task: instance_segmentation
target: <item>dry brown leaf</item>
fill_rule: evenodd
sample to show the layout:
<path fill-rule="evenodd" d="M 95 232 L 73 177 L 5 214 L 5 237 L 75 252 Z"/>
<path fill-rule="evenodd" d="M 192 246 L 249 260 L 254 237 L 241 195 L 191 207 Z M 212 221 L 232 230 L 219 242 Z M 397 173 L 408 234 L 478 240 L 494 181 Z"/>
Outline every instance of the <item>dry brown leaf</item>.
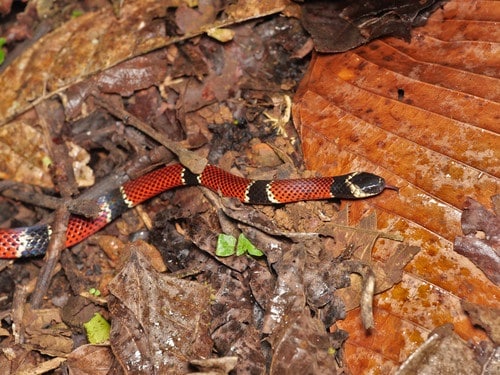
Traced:
<path fill-rule="evenodd" d="M 44 143 L 42 133 L 38 130 L 33 128 L 21 120 L 12 122 L 6 126 L 0 127 L 0 179 L 11 179 L 17 181 L 25 181 L 36 185 L 45 186 L 51 186 L 52 184 L 47 164 L 44 164 L 44 160 L 48 160 L 48 151 Z"/>
<path fill-rule="evenodd" d="M 109 374 L 113 362 L 113 358 L 111 350 L 108 346 L 82 345 L 68 355 L 67 362 L 70 373 L 74 375 L 104 375 Z"/>
<path fill-rule="evenodd" d="M 29 305 L 25 305 L 23 321 L 19 323 L 25 332 L 25 345 L 30 348 L 37 350 L 44 354 L 52 356 L 64 356 L 71 352 L 73 345 L 73 341 L 71 338 L 71 330 L 62 321 L 59 309 L 41 309 L 35 310 L 31 309 Z"/>
<path fill-rule="evenodd" d="M 210 290 L 207 286 L 159 273 L 153 269 L 147 258 L 139 252 L 132 252 L 128 262 L 108 286 L 111 294 L 109 303 L 112 325 L 110 336 L 111 347 L 119 362 L 130 371 L 138 373 L 186 373 L 189 360 L 209 357 L 213 345 L 208 335 Z"/>
<path fill-rule="evenodd" d="M 199 369 L 201 371 L 190 373 L 191 374 L 198 374 L 202 373 L 218 375 L 224 375 L 228 374 L 233 371 L 238 361 L 238 357 L 233 356 L 231 357 L 213 358 L 192 360 L 190 363 L 193 366 Z"/>
<path fill-rule="evenodd" d="M 273 356 L 269 371 L 270 374 L 311 374 L 336 373 L 335 356 L 329 351 L 338 347 L 340 343 L 335 343 L 335 336 L 327 334 L 321 321 L 317 318 L 312 318 L 306 307 L 306 296 L 304 292 L 304 279 L 303 274 L 306 261 L 307 246 L 311 244 L 302 243 L 294 246 L 284 254 L 283 259 L 274 266 L 278 276 L 273 294 L 269 300 L 269 304 L 263 324 L 263 333 L 268 334 L 266 338 L 273 350 Z"/>
<path fill-rule="evenodd" d="M 308 74 L 297 93 L 294 120 L 302 136 L 304 152 L 310 169 L 320 171 L 324 175 L 345 173 L 350 170 L 368 170 L 381 175 L 390 183 L 400 188 L 399 195 L 389 191 L 374 199 L 354 203 L 350 212 L 361 217 L 366 211 L 376 210 L 379 229 L 399 233 L 412 245 L 420 246 L 422 250 L 405 268 L 402 282 L 376 298 L 374 313 L 376 328 L 370 337 L 364 333 L 356 310 L 339 326 L 351 334 L 346 347 L 347 359 L 354 374 L 372 371 L 391 372 L 424 341 L 428 333 L 437 326 L 446 323 L 454 323 L 456 332 L 464 339 L 476 342 L 485 339 L 484 333 L 473 327 L 461 308 L 460 301 L 499 308 L 500 292 L 469 260 L 453 252 L 453 240 L 462 233 L 460 223 L 461 210 L 468 195 L 487 207 L 491 207 L 490 196 L 499 193 L 500 181 L 500 125 L 499 45 L 498 32 L 490 33 L 493 21 L 500 21 L 500 14 L 491 1 L 465 3 L 451 1 L 432 16 L 429 27 L 415 28 L 411 44 L 392 38 L 377 41 L 347 53 L 331 56 L 315 56 Z M 380 261 L 389 258 L 386 241 L 378 241 L 373 256 Z M 470 18 L 475 20 L 464 34 L 456 35 L 457 23 L 464 25 Z"/>

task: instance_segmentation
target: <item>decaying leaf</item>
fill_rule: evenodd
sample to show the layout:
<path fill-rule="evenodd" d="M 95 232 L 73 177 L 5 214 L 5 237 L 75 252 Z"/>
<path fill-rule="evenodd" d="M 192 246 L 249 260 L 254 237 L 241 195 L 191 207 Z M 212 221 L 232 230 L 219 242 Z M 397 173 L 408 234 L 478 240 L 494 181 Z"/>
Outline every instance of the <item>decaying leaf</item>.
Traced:
<path fill-rule="evenodd" d="M 209 357 L 213 345 L 208 336 L 210 288 L 196 283 L 157 273 L 142 254 L 133 252 L 128 262 L 117 276 L 109 285 L 111 296 L 109 302 L 112 326 L 110 339 L 114 354 L 128 371 L 156 373 L 186 373 L 188 362 L 192 359 Z"/>
<path fill-rule="evenodd" d="M 417 373 L 425 375 L 438 374 L 481 374 L 481 366 L 472 349 L 458 336 L 454 333 L 451 325 L 447 325 L 438 328 L 430 334 L 425 343 L 408 358 L 397 372 L 398 375 L 408 375 Z"/>
<path fill-rule="evenodd" d="M 71 373 L 81 375 L 108 375 L 112 366 L 113 358 L 110 346 L 81 345 L 68 355 L 67 362 L 68 367 Z"/>
<path fill-rule="evenodd" d="M 13 180 L 22 181 L 29 181 L 35 185 L 48 186 L 52 185 L 48 171 L 48 165 L 50 161 L 48 158 L 48 153 L 41 133 L 22 121 L 15 121 L 6 126 L 0 127 L 0 178 L 4 179 L 8 178 Z M 42 163 L 46 159 L 46 164 Z"/>
<path fill-rule="evenodd" d="M 434 0 L 414 2 L 410 1 L 391 2 L 369 1 L 360 2 L 344 1 L 310 1 L 303 4 L 301 20 L 303 25 L 313 38 L 316 50 L 320 52 L 342 52 L 356 47 L 378 37 L 391 35 L 409 40 L 412 26 L 420 24 L 443 2 Z"/>
<path fill-rule="evenodd" d="M 468 198 L 465 203 L 461 221 L 462 225 L 462 229 L 465 235 L 456 238 L 454 242 L 454 250 L 458 253 L 468 258 L 480 269 L 484 272 L 486 276 L 498 286 L 500 285 L 500 217 L 499 212 L 491 212 L 477 202 L 470 198 Z"/>
<path fill-rule="evenodd" d="M 174 43 L 193 35 L 171 35 L 163 23 L 167 7 L 174 7 L 185 2 L 174 0 L 145 2 L 135 1 L 125 3 L 118 19 L 110 6 L 75 18 L 43 37 L 8 66 L 0 75 L 0 85 L 4 88 L 0 105 L 0 126 L 4 125 L 17 115 L 24 113 L 38 103 L 49 98 L 59 98 L 61 121 L 70 121 L 81 118 L 82 114 L 93 108 L 87 101 L 92 93 L 118 93 L 126 96 L 162 84 L 172 92 L 163 95 L 176 95 L 173 91 L 182 92 L 183 111 L 189 112 L 234 95 L 234 87 L 240 84 L 242 70 L 248 69 L 254 78 L 254 71 L 276 70 L 275 63 L 264 68 L 257 65 L 267 61 L 255 57 L 256 52 L 242 48 L 240 42 L 246 39 L 255 25 L 244 24 L 236 33 L 236 42 L 226 48 L 216 42 L 203 39 L 201 45 L 191 46 L 188 42 L 184 45 Z M 0 163 L 6 166 L 0 173 L 5 178 L 47 186 L 51 186 L 47 169 L 47 154 L 36 116 L 29 112 L 24 114 L 22 122 L 31 128 L 29 136 L 23 136 L 23 132 L 7 130 L 0 137 Z M 287 0 L 276 2 L 258 2 L 254 4 L 245 0 L 244 5 L 237 3 L 220 12 L 215 23 L 199 25 L 194 35 L 199 35 L 220 24 L 230 26 L 252 18 L 278 12 L 284 9 Z M 129 110 L 155 125 L 166 121 L 163 110 L 158 113 L 155 105 L 162 97 L 153 90 L 156 95 L 130 105 Z M 185 132 L 192 133 L 200 134 L 201 142 L 207 142 L 198 124 L 188 118 Z M 179 136 L 172 130 L 164 130 L 172 139 Z M 171 51 L 152 51 L 165 46 L 171 46 Z M 261 35 L 256 32 L 256 37 L 273 38 L 273 35 Z M 37 172 L 39 176 L 27 176 L 30 170 Z M 173 110 L 168 121 L 176 121 Z M 111 153 L 117 150 L 109 145 Z M 265 84 L 266 80 L 254 79 Z M 201 49 L 209 55 L 203 56 Z M 19 125 L 11 124 L 15 130 Z M 194 67 L 190 73 L 187 67 Z M 186 61 L 178 56 L 186 56 Z M 26 144 L 30 140 L 35 143 Z"/>
<path fill-rule="evenodd" d="M 51 356 L 64 356 L 71 352 L 73 346 L 73 342 L 70 329 L 62 322 L 59 309 L 46 309 L 32 310 L 27 304 L 24 309 L 23 320 L 20 326 L 24 329 L 25 335 L 25 344 L 29 347 Z"/>
<path fill-rule="evenodd" d="M 315 156 L 308 167 L 324 174 L 343 174 L 349 169 L 367 169 L 385 176 L 389 183 L 401 187 L 400 193 L 386 192 L 381 197 L 351 205 L 349 220 L 360 225 L 348 229 L 347 209 L 337 216 L 316 211 L 318 206 L 297 204 L 290 209 L 292 219 L 283 223 L 288 230 L 304 232 L 288 236 L 271 225 L 250 228 L 261 223 L 245 208 L 246 221 L 227 225 L 231 231 L 243 231 L 265 249 L 268 264 L 251 259 L 223 260 L 212 257 L 212 240 L 220 227 L 214 217 L 201 217 L 201 204 L 186 198 L 183 204 L 188 215 L 175 217 L 191 224 L 190 230 L 175 227 L 170 238 L 160 237 L 178 256 L 168 266 L 194 265 L 191 272 L 216 288 L 216 299 L 209 305 L 209 287 L 158 274 L 143 255 L 134 254 L 110 286 L 113 353 L 123 368 L 185 372 L 188 362 L 228 371 L 235 366 L 237 372 L 263 372 L 272 354 L 271 371 L 333 372 L 337 351 L 348 335 L 339 326 L 352 334 L 346 351 L 357 364 L 356 373 L 375 366 L 384 373 L 392 371 L 423 342 L 429 330 L 452 321 L 459 336 L 477 341 L 487 336 L 472 328 L 460 305 L 464 299 L 494 305 L 499 293 L 469 262 L 451 251 L 451 242 L 459 232 L 459 208 L 468 194 L 487 206 L 490 194 L 498 192 L 498 118 L 498 63 L 495 43 L 488 39 L 469 44 L 456 34 L 459 29 L 466 38 L 493 37 L 494 12 L 481 11 L 492 2 L 478 2 L 476 7 L 453 2 L 433 18 L 428 29 L 419 29 L 411 45 L 390 38 L 343 55 L 315 58 L 312 71 L 297 98 L 295 118 L 304 137 L 305 152 Z M 0 78 L 5 88 L 5 101 L 0 102 L 0 124 L 48 97 L 58 93 L 67 119 L 76 119 L 88 108 L 85 100 L 93 90 L 133 97 L 126 109 L 156 125 L 173 124 L 178 113 L 193 111 L 226 98 L 248 68 L 247 82 L 256 90 L 268 88 L 267 67 L 256 64 L 258 47 L 244 56 L 238 45 L 249 34 L 260 37 L 259 24 L 235 27 L 234 44 L 224 46 L 203 38 L 195 43 L 173 46 L 171 42 L 205 31 L 206 23 L 217 23 L 218 16 L 229 16 L 226 24 L 283 9 L 283 2 L 238 1 L 222 12 L 209 7 L 206 15 L 182 5 L 176 12 L 177 23 L 168 24 L 167 5 L 177 5 L 177 1 L 151 2 L 126 2 L 117 19 L 108 8 L 76 19 L 45 37 L 18 60 L 27 70 L 18 72 L 12 64 Z M 348 312 L 345 324 L 337 321 L 346 315 L 339 291 L 350 282 L 349 274 L 358 268 L 342 264 L 349 254 L 359 258 L 356 265 L 375 271 L 377 291 L 387 290 L 375 299 L 375 329 L 367 336 L 355 309 Z M 454 14 L 466 8 L 474 9 L 475 27 L 451 26 L 452 32 L 443 28 Z M 194 358 L 210 356 L 214 346 L 220 355 L 238 356 L 240 360 L 198 362 Z M 73 370 L 84 364 L 95 348 L 86 347 L 87 351 L 69 356 Z M 201 133 L 198 112 L 183 123 L 185 133 Z M 267 351 L 257 326 L 265 313 L 264 330 L 274 352 Z M 107 370 L 112 367 L 110 350 L 95 350 Z M 101 129 L 101 121 L 89 129 L 120 136 L 121 126 Z M 398 231 L 410 244 L 399 245 L 383 234 Z M 12 129 L 0 143 L 8 146 L 7 156 L 16 144 Z M 226 109 L 219 122 L 230 121 L 241 109 Z M 358 292 L 345 298 L 349 310 L 359 304 Z M 36 126 L 32 113 L 27 112 L 19 121 Z M 189 251 L 188 237 L 206 252 Z M 287 111 L 274 106 L 279 122 L 287 117 Z M 28 168 L 39 167 L 41 161 L 29 156 Z M 129 59 L 168 44 L 168 49 Z M 68 279 L 79 289 L 76 275 L 67 271 Z M 338 324 L 334 335 L 328 334 L 325 325 Z M 313 230 L 323 220 L 332 220 L 332 225 Z M 208 328 L 209 308 L 218 313 Z M 317 231 L 331 247 L 317 244 Z M 111 150 L 123 146 L 114 138 Z M 206 266 L 204 275 L 198 274 L 200 265 Z M 17 159 L 13 166 L 26 169 Z M 280 219 L 284 210 L 274 213 Z"/>
<path fill-rule="evenodd" d="M 230 373 L 235 368 L 238 358 L 236 357 L 223 357 L 221 358 L 213 358 L 196 360 L 192 360 L 191 364 L 199 369 L 200 369 L 200 373 L 208 373 L 216 375 L 225 375 Z"/>
<path fill-rule="evenodd" d="M 283 258 L 275 267 L 278 277 L 274 291 L 269 304 L 264 322 L 263 332 L 269 335 L 267 339 L 274 351 L 270 372 L 272 374 L 293 373 L 291 372 L 316 374 L 323 373 L 335 373 L 336 366 L 335 353 L 340 347 L 341 342 L 336 342 L 333 336 L 325 331 L 323 323 L 319 319 L 311 317 L 305 308 L 306 304 L 305 290 L 303 280 L 306 252 L 305 246 L 299 245 L 284 254 Z"/>
<path fill-rule="evenodd" d="M 500 309 L 490 308 L 478 305 L 463 301 L 462 306 L 464 310 L 468 315 L 474 325 L 482 327 L 487 333 L 495 345 L 499 346 L 500 342 Z"/>

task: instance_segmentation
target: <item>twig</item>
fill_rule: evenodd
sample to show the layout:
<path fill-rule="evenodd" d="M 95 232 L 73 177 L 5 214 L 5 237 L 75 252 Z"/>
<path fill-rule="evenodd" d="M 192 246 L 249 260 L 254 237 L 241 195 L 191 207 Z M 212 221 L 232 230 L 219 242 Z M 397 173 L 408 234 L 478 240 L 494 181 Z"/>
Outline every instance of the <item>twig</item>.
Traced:
<path fill-rule="evenodd" d="M 34 186 L 28 184 L 20 183 L 12 181 L 0 181 L 0 191 L 2 196 L 26 203 L 32 204 L 37 206 L 55 210 L 56 209 L 61 206 L 62 203 L 60 198 L 49 196 L 38 192 L 34 190 Z"/>
<path fill-rule="evenodd" d="M 44 297 L 50 285 L 50 282 L 57 264 L 59 260 L 61 251 L 65 249 L 65 245 L 67 224 L 70 214 L 68 210 L 63 206 L 55 211 L 54 219 L 52 227 L 52 233 L 45 258 L 45 261 L 40 271 L 34 291 L 30 299 L 31 308 L 35 309 L 39 308 Z"/>
<path fill-rule="evenodd" d="M 54 162 L 52 169 L 54 182 L 61 194 L 62 198 L 66 201 L 74 194 L 78 193 L 78 190 L 71 163 L 68 163 L 68 151 L 65 143 L 55 144 L 52 140 L 53 129 L 58 129 L 60 124 L 47 121 L 47 114 L 51 113 L 53 102 L 47 101 L 35 107 L 39 117 L 43 130 L 44 137 L 50 153 L 50 157 Z M 32 308 L 36 309 L 40 307 L 43 299 L 49 287 L 52 275 L 60 256 L 60 252 L 65 248 L 67 224 L 70 214 L 65 204 L 56 210 L 52 227 L 53 232 L 50 239 L 44 263 L 39 274 L 34 292 L 31 296 L 30 303 Z"/>
<path fill-rule="evenodd" d="M 176 154 L 181 164 L 182 164 L 194 173 L 201 173 L 204 169 L 207 163 L 206 159 L 186 149 L 181 143 L 172 141 L 163 134 L 157 131 L 149 125 L 123 109 L 117 107 L 108 102 L 103 96 L 93 94 L 96 104 L 108 110 L 113 115 L 121 119 L 124 123 L 132 126 L 139 130 L 167 148 L 175 154 Z"/>

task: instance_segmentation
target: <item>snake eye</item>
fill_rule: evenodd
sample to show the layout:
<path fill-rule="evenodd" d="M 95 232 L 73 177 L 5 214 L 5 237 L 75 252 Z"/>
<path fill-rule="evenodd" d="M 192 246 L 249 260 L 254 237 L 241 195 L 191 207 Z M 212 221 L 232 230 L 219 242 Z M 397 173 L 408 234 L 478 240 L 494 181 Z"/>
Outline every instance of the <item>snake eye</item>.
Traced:
<path fill-rule="evenodd" d="M 352 195 L 356 198 L 363 198 L 373 196 L 381 193 L 386 187 L 385 180 L 379 176 L 369 173 L 365 172 L 361 172 L 350 175 L 348 179 L 346 179 L 346 183 L 351 191 Z"/>

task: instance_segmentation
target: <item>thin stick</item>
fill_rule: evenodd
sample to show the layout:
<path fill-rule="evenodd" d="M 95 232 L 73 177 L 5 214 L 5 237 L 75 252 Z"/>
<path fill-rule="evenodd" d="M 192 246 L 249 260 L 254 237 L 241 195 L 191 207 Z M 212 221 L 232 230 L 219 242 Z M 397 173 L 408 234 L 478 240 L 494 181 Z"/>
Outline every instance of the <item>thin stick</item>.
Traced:
<path fill-rule="evenodd" d="M 157 131 L 148 124 L 126 111 L 111 104 L 103 97 L 98 95 L 94 95 L 96 104 L 104 108 L 113 115 L 121 119 L 125 123 L 134 127 L 158 142 L 178 156 L 179 162 L 196 174 L 202 173 L 207 163 L 206 159 L 186 149 L 181 143 L 172 141 L 163 134 Z"/>

